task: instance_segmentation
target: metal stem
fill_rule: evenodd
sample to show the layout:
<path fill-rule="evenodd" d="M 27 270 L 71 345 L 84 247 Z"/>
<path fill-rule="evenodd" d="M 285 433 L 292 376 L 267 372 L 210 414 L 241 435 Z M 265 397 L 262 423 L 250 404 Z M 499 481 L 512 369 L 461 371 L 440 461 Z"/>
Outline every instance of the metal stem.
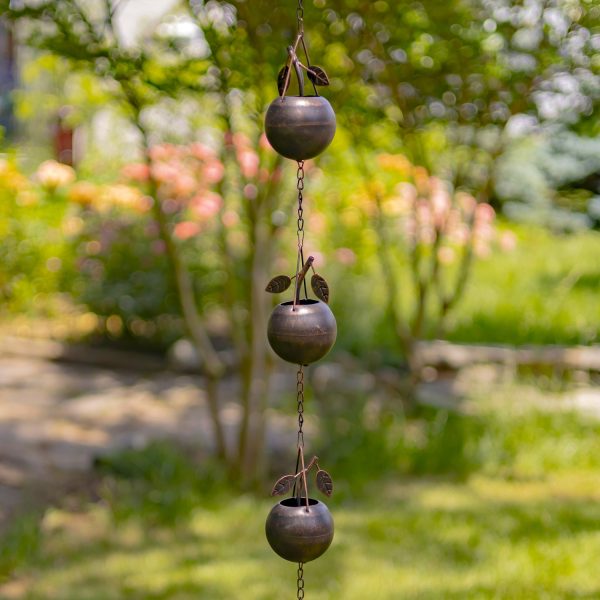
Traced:
<path fill-rule="evenodd" d="M 295 50 L 291 45 L 287 49 L 291 64 L 295 71 L 298 82 L 299 96 L 304 96 L 304 78 L 301 67 L 301 64 L 298 60 Z"/>
<path fill-rule="evenodd" d="M 312 266 L 314 260 L 314 256 L 309 256 L 306 262 L 297 276 L 296 294 L 295 301 L 295 305 L 300 304 L 300 291 L 302 284 L 305 279 L 306 274 Z"/>
<path fill-rule="evenodd" d="M 309 512 L 309 497 L 307 483 L 306 472 L 303 449 L 300 447 L 300 458 L 302 470 L 302 477 L 303 485 L 305 496 L 306 512 Z"/>

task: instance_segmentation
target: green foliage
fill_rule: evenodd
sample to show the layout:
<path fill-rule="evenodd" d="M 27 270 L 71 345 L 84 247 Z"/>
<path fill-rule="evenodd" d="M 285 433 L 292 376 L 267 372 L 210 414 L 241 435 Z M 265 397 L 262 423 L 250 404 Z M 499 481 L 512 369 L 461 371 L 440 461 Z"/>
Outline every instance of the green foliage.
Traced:
<path fill-rule="evenodd" d="M 224 488 L 225 480 L 222 470 L 215 464 L 205 463 L 201 469 L 194 465 L 185 454 L 167 443 L 154 442 L 142 450 L 126 450 L 96 459 L 97 472 L 106 478 L 105 499 L 112 508 L 114 518 L 120 521 L 129 519 L 141 514 L 151 523 L 158 526 L 173 526 L 188 519 L 199 504 L 211 503 Z"/>
<path fill-rule="evenodd" d="M 39 526 L 39 517 L 35 515 L 29 515 L 27 516 L 21 516 L 10 525 L 7 530 L 3 531 L 1 536 L 0 551 L 0 587 L 10 574 L 23 565 L 35 559 L 39 552 L 42 539 L 42 533 Z"/>
<path fill-rule="evenodd" d="M 454 474 L 451 462 L 460 443 L 438 445 L 438 441 L 468 431 L 475 441 L 466 454 L 475 456 L 480 466 L 472 466 L 469 477 L 459 482 L 439 477 L 406 478 L 400 475 L 398 456 L 383 479 L 368 478 L 370 487 L 332 499 L 336 530 L 335 540 L 325 557 L 306 569 L 307 588 L 314 598 L 409 598 L 493 598 L 510 599 L 596 597 L 600 592 L 595 572 L 598 552 L 597 525 L 600 515 L 597 501 L 600 426 L 574 414 L 523 412 L 503 396 L 500 409 L 487 406 L 477 419 L 426 409 L 413 422 L 426 422 L 419 452 L 407 450 L 416 442 L 405 442 L 405 450 L 421 473 Z M 42 532 L 22 521 L 2 548 L 10 559 L 4 566 L 5 573 L 17 566 L 15 583 L 33 600 L 56 598 L 62 600 L 137 598 L 233 598 L 242 590 L 250 599 L 267 600 L 281 597 L 282 590 L 293 590 L 295 570 L 272 553 L 264 538 L 264 520 L 274 501 L 228 495 L 210 466 L 198 468 L 188 457 L 164 443 L 105 457 L 98 464 L 104 479 L 101 503 L 79 510 L 49 509 L 42 520 Z M 384 472 L 379 465 L 391 457 L 368 445 L 355 459 L 372 463 L 374 475 Z M 338 489 L 346 476 L 355 484 L 350 468 L 338 471 L 332 469 Z M 346 430 L 345 440 L 358 432 Z"/>
<path fill-rule="evenodd" d="M 590 227 L 597 220 L 594 211 L 594 189 L 584 190 L 584 182 L 600 170 L 600 144 L 596 139 L 565 133 L 549 137 L 543 135 L 533 136 L 513 145 L 496 163 L 496 190 L 506 215 L 513 219 L 545 225 L 556 231 L 566 231 Z"/>
<path fill-rule="evenodd" d="M 600 422 L 587 420 L 583 416 L 562 411 L 542 412 L 532 408 L 518 408 L 505 398 L 523 393 L 516 385 L 514 391 L 507 389 L 500 394 L 502 409 L 490 404 L 489 399 L 476 397 L 470 403 L 476 410 L 464 413 L 421 406 L 413 410 L 409 416 L 400 416 L 396 407 L 380 407 L 376 401 L 352 397 L 353 411 L 342 410 L 335 397 L 327 397 L 328 408 L 321 406 L 324 419 L 322 430 L 326 433 L 320 443 L 330 469 L 341 483 L 336 491 L 344 498 L 360 496 L 377 480 L 397 476 L 448 476 L 459 481 L 480 472 L 491 477 L 504 477 L 520 479 L 539 479 L 570 471 L 591 471 L 600 468 Z"/>
<path fill-rule="evenodd" d="M 123 334 L 131 339 L 152 340 L 162 346 L 169 344 L 182 335 L 182 327 L 176 325 L 176 319 L 179 315 L 179 307 L 163 248 L 152 220 L 147 217 L 113 209 L 109 213 L 99 214 L 93 210 L 85 211 L 78 218 L 83 227 L 69 240 L 73 259 L 78 269 L 77 276 L 72 283 L 75 302 L 83 302 L 89 310 L 104 318 L 118 316 L 124 330 L 115 332 L 113 337 L 119 337 Z"/>
<path fill-rule="evenodd" d="M 0 239 L 0 295 L 1 309 L 5 311 L 38 313 L 38 316 L 48 316 L 56 307 L 55 295 L 69 278 L 70 270 L 68 248 L 64 241 L 63 221 L 68 208 L 64 195 L 60 190 L 50 194 L 40 194 L 16 168 L 12 162 L 0 160 Z"/>
<path fill-rule="evenodd" d="M 597 276 L 596 257 L 600 242 L 598 232 L 582 232 L 576 235 L 556 236 L 541 228 L 521 227 L 514 229 L 519 240 L 514 251 L 496 255 L 476 265 L 471 283 L 460 306 L 449 324 L 448 337 L 455 341 L 473 342 L 486 340 L 492 342 L 512 344 L 589 344 L 597 341 L 600 330 L 598 313 L 594 312 Z"/>

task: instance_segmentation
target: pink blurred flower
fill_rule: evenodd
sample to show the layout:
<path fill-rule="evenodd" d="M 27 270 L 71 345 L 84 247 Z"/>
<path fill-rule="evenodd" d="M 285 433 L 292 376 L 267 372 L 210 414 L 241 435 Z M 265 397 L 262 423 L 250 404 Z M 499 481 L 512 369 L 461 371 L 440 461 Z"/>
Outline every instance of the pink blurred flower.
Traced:
<path fill-rule="evenodd" d="M 154 161 L 168 161 L 173 159 L 179 155 L 179 151 L 178 147 L 172 144 L 168 143 L 164 143 L 153 146 L 149 151 L 149 154 L 153 162 Z"/>
<path fill-rule="evenodd" d="M 176 224 L 174 228 L 174 236 L 183 241 L 195 236 L 200 233 L 201 229 L 199 224 L 191 221 L 183 221 Z"/>
<path fill-rule="evenodd" d="M 172 198 L 167 198 L 162 201 L 161 205 L 162 209 L 165 214 L 173 214 L 179 211 L 182 207 L 181 203 L 176 200 Z"/>
<path fill-rule="evenodd" d="M 197 216 L 202 220 L 208 220 L 214 217 L 219 211 L 222 205 L 222 199 L 220 195 L 209 191 L 198 194 L 191 199 L 190 206 Z"/>
<path fill-rule="evenodd" d="M 462 246 L 466 244 L 470 237 L 470 231 L 468 226 L 464 223 L 459 223 L 447 234 L 451 242 L 457 245 Z"/>
<path fill-rule="evenodd" d="M 342 248 L 338 248 L 335 252 L 336 259 L 344 266 L 351 266 L 355 263 L 357 258 L 355 253 L 352 249 L 343 247 Z"/>
<path fill-rule="evenodd" d="M 240 220 L 238 214 L 232 210 L 228 210 L 223 213 L 222 219 L 223 225 L 227 228 L 233 227 L 238 224 Z"/>
<path fill-rule="evenodd" d="M 144 163 L 131 163 L 124 166 L 122 170 L 122 175 L 127 178 L 134 181 L 141 182 L 145 182 L 149 179 L 150 171 L 149 166 Z"/>
<path fill-rule="evenodd" d="M 433 222 L 433 217 L 432 208 L 429 202 L 423 199 L 419 199 L 417 203 L 416 210 L 416 215 L 418 222 L 420 226 L 430 226 Z"/>
<path fill-rule="evenodd" d="M 451 197 L 445 184 L 438 177 L 430 177 L 430 200 L 432 211 L 432 215 L 435 226 L 439 229 L 443 227 L 451 207 Z"/>
<path fill-rule="evenodd" d="M 270 175 L 270 170 L 265 167 L 264 167 L 260 169 L 258 178 L 260 183 L 265 183 L 269 181 Z"/>
<path fill-rule="evenodd" d="M 152 175 L 156 181 L 162 183 L 166 183 L 171 182 L 176 179 L 179 174 L 179 170 L 176 165 L 169 162 L 157 162 L 152 165 Z"/>
<path fill-rule="evenodd" d="M 196 179 L 189 173 L 178 171 L 172 183 L 172 192 L 175 196 L 182 197 L 188 197 L 197 189 L 198 185 Z"/>
<path fill-rule="evenodd" d="M 230 147 L 233 145 L 233 135 L 231 131 L 226 131 L 224 134 L 224 142 L 225 146 Z"/>
<path fill-rule="evenodd" d="M 245 134 L 241 132 L 238 132 L 233 134 L 232 138 L 232 142 L 234 146 L 238 152 L 245 150 L 252 146 L 250 138 Z"/>
<path fill-rule="evenodd" d="M 397 192 L 405 201 L 410 207 L 416 201 L 417 197 L 417 192 L 416 188 L 413 184 L 406 182 L 400 182 L 396 187 Z"/>
<path fill-rule="evenodd" d="M 246 149 L 248 150 L 239 151 L 237 155 L 242 174 L 246 179 L 255 178 L 258 172 L 260 161 L 258 154 L 252 150 Z"/>
<path fill-rule="evenodd" d="M 247 199 L 252 200 L 256 199 L 256 198 L 258 194 L 258 188 L 253 184 L 246 184 L 243 189 L 243 193 L 244 195 Z"/>
<path fill-rule="evenodd" d="M 213 184 L 218 183 L 223 179 L 225 169 L 223 163 L 216 159 L 215 159 L 208 162 L 204 167 L 202 172 L 204 181 L 209 184 Z"/>
<path fill-rule="evenodd" d="M 487 243 L 493 240 L 495 233 L 494 227 L 491 223 L 480 221 L 476 221 L 473 231 L 473 236 L 474 234 L 476 240 L 481 241 Z"/>
<path fill-rule="evenodd" d="M 486 223 L 490 223 L 494 220 L 495 216 L 495 210 L 490 204 L 486 203 L 479 203 L 475 210 L 475 214 L 476 220 L 482 222 Z"/>
<path fill-rule="evenodd" d="M 312 255 L 314 259 L 314 263 L 316 267 L 317 264 L 319 266 L 314 268 L 320 268 L 326 265 L 326 258 L 324 254 L 320 252 L 316 251 L 314 251 L 309 253 Z"/>
<path fill-rule="evenodd" d="M 197 159 L 201 161 L 209 161 L 215 159 L 215 153 L 213 149 L 206 145 L 199 142 L 189 144 L 188 149 L 190 154 Z"/>

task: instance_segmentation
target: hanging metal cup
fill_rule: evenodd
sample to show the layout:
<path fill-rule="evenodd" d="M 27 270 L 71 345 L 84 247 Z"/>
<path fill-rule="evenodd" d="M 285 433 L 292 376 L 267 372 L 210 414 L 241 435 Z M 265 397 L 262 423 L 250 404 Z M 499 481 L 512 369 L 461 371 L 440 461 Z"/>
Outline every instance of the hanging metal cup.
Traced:
<path fill-rule="evenodd" d="M 306 498 L 289 498 L 276 504 L 268 515 L 265 528 L 267 540 L 274 551 L 281 557 L 291 562 L 304 563 L 314 560 L 322 555 L 329 547 L 333 539 L 334 531 L 333 519 L 326 505 L 318 500 L 308 498 L 308 509 L 306 503 Z"/>
<path fill-rule="evenodd" d="M 311 299 L 299 301 L 294 308 L 294 301 L 285 302 L 276 306 L 269 319 L 267 333 L 269 342 L 272 348 L 279 357 L 291 363 L 305 365 L 315 362 L 324 357 L 332 347 L 337 335 L 337 326 L 335 318 L 327 303 Z"/>

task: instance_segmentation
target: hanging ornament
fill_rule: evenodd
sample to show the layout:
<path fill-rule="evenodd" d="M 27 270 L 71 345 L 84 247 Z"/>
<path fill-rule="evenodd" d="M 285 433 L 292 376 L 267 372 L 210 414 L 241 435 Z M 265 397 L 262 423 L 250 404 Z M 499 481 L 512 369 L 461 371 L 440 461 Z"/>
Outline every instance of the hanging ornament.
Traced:
<path fill-rule="evenodd" d="M 298 421 L 296 466 L 294 473 L 284 475 L 277 480 L 272 491 L 273 496 L 291 494 L 272 508 L 266 522 L 266 536 L 271 547 L 282 558 L 297 563 L 297 599 L 304 598 L 304 564 L 321 556 L 332 543 L 334 532 L 333 519 L 326 505 L 310 496 L 308 483 L 311 472 L 316 470 L 315 481 L 317 488 L 326 496 L 332 496 L 333 482 L 329 473 L 320 467 L 318 457 L 314 456 L 306 465 L 304 450 L 304 367 L 324 357 L 333 346 L 337 333 L 336 319 L 328 305 L 330 292 L 327 282 L 315 269 L 313 256 L 304 259 L 304 219 L 303 198 L 305 171 L 303 162 L 318 155 L 326 149 L 335 135 L 336 125 L 335 113 L 327 100 L 318 95 L 317 87 L 329 85 L 328 77 L 322 68 L 311 64 L 304 36 L 303 1 L 299 0 L 297 11 L 298 30 L 294 44 L 287 48 L 287 62 L 278 75 L 279 96 L 270 104 L 265 117 L 266 136 L 274 149 L 283 156 L 297 161 L 297 249 L 296 272 L 292 275 L 278 275 L 267 284 L 266 291 L 272 293 L 283 293 L 293 285 L 293 298 L 276 306 L 269 319 L 267 337 L 274 352 L 284 360 L 298 365 L 296 384 Z M 299 96 L 286 96 L 293 72 L 298 82 Z M 313 88 L 314 95 L 305 96 L 304 71 Z M 309 282 L 316 299 L 309 299 L 307 281 L 308 271 L 313 271 Z M 301 47 L 306 65 L 297 57 Z"/>

